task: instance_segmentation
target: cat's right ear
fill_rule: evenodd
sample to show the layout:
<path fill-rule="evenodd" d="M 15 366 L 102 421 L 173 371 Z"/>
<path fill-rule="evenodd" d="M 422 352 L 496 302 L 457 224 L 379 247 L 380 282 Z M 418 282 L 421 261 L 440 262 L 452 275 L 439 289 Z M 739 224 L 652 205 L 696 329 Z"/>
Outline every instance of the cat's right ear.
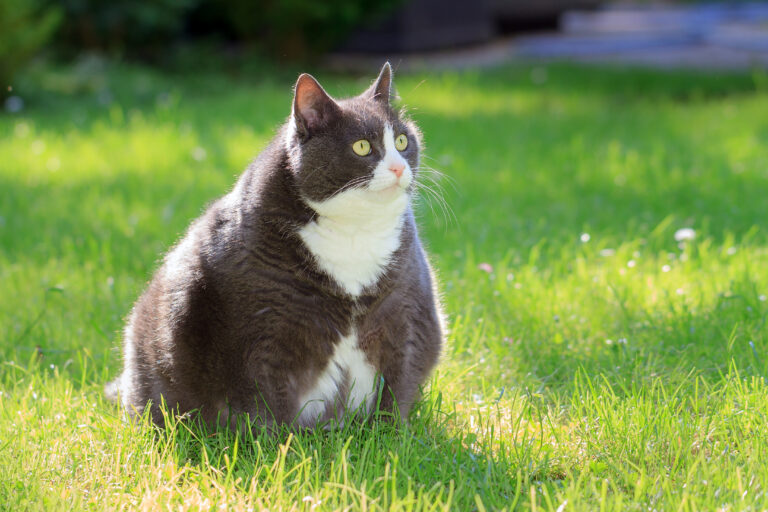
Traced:
<path fill-rule="evenodd" d="M 392 78 L 393 72 L 390 64 L 387 60 L 383 66 L 378 77 L 374 82 L 363 94 L 363 95 L 380 102 L 387 106 L 389 106 L 393 98 L 393 93 Z"/>
<path fill-rule="evenodd" d="M 310 75 L 305 73 L 300 75 L 296 83 L 292 114 L 297 134 L 301 140 L 307 139 L 315 132 L 326 124 L 339 113 L 339 107 L 333 99 L 327 94 L 319 83 Z"/>

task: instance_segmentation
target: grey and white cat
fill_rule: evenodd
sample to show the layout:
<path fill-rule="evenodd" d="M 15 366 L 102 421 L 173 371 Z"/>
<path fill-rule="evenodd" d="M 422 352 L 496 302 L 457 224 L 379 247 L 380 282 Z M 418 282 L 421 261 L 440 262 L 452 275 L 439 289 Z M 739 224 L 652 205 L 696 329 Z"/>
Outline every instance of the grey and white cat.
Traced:
<path fill-rule="evenodd" d="M 124 334 L 124 370 L 106 391 L 134 415 L 150 407 L 153 420 L 162 426 L 161 398 L 178 412 L 196 411 L 210 425 L 240 413 L 248 413 L 252 421 L 271 426 L 313 427 L 352 410 L 371 412 L 376 408 L 406 416 L 439 356 L 443 338 L 434 277 L 419 240 L 410 201 L 418 174 L 421 136 L 415 125 L 391 105 L 392 70 L 388 62 L 373 85 L 359 96 L 338 101 L 331 98 L 313 77 L 303 73 L 296 82 L 292 113 L 270 144 L 245 171 L 232 191 L 211 205 L 167 256 L 131 312 Z"/>

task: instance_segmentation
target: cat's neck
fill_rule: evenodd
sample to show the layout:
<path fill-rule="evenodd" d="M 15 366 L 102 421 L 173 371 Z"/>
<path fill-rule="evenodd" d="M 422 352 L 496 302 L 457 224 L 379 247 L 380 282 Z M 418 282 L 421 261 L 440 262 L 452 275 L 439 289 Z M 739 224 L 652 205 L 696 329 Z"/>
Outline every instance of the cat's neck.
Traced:
<path fill-rule="evenodd" d="M 306 201 L 316 213 L 316 217 L 299 231 L 300 236 L 321 269 L 329 275 L 349 294 L 354 297 L 359 296 L 365 288 L 375 284 L 384 272 L 401 243 L 401 235 L 409 202 L 407 193 L 393 193 L 391 197 L 383 196 L 377 200 L 371 200 L 370 193 L 361 190 L 346 192 L 321 203 Z"/>
<path fill-rule="evenodd" d="M 305 199 L 305 201 L 315 213 L 315 221 L 350 234 L 358 233 L 362 230 L 378 230 L 384 232 L 390 231 L 400 224 L 409 204 L 408 195 L 402 191 L 390 191 L 376 195 L 364 190 L 349 190 L 325 200 L 318 202 Z"/>

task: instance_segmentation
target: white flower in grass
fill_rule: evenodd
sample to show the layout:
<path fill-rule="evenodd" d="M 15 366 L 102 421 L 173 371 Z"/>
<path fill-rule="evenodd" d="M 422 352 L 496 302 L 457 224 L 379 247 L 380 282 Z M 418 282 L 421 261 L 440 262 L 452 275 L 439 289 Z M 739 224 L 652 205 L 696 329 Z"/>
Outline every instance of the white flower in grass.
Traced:
<path fill-rule="evenodd" d="M 762 294 L 758 297 L 760 301 L 765 302 L 767 299 L 766 295 Z"/>
<path fill-rule="evenodd" d="M 674 237 L 677 242 L 689 241 L 695 239 L 696 233 L 692 228 L 682 228 L 675 231 Z"/>
<path fill-rule="evenodd" d="M 671 269 L 670 265 L 665 264 L 665 265 L 662 266 L 662 271 L 666 273 L 670 271 Z"/>
<path fill-rule="evenodd" d="M 585 243 L 589 242 L 591 238 L 589 233 L 582 233 L 580 237 L 581 242 Z"/>
<path fill-rule="evenodd" d="M 204 160 L 206 158 L 207 154 L 206 150 L 203 148 L 198 146 L 193 149 L 192 154 L 193 159 L 199 162 L 200 161 Z"/>

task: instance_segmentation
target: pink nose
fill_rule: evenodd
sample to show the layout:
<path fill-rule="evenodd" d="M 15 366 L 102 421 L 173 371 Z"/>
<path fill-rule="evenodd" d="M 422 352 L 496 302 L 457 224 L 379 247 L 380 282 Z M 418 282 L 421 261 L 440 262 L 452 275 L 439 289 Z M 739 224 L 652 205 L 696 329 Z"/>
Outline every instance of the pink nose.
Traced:
<path fill-rule="evenodd" d="M 402 176 L 405 167 L 403 163 L 398 163 L 396 164 L 391 164 L 389 168 L 389 170 L 393 172 L 398 178 Z"/>

